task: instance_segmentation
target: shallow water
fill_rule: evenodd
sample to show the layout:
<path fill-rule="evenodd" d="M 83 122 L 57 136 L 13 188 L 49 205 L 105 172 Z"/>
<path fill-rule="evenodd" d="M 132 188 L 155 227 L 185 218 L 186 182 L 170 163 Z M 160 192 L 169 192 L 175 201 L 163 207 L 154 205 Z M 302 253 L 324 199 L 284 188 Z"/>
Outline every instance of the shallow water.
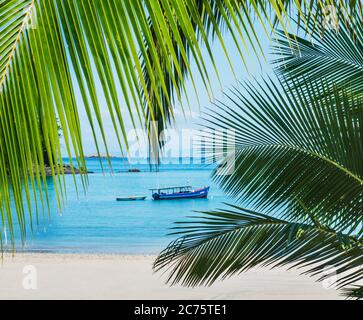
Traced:
<path fill-rule="evenodd" d="M 195 164 L 165 164 L 160 167 L 160 172 L 148 172 L 147 164 L 133 164 L 133 168 L 139 168 L 143 171 L 139 173 L 124 172 L 131 166 L 126 165 L 120 160 L 113 160 L 114 172 L 124 171 L 113 175 L 108 173 L 102 174 L 98 160 L 92 158 L 88 161 L 88 169 L 96 173 L 89 175 L 89 185 L 86 196 L 81 191 L 78 200 L 72 176 L 66 176 L 68 198 L 61 214 L 57 211 L 54 190 L 50 187 L 50 198 L 53 205 L 51 222 L 40 223 L 40 231 L 36 231 L 33 235 L 28 234 L 25 247 L 21 247 L 19 238 L 17 241 L 17 250 L 36 251 L 44 251 L 64 253 L 104 253 L 155 254 L 165 247 L 176 236 L 165 236 L 170 232 L 174 222 L 184 220 L 186 216 L 190 216 L 194 211 L 221 208 L 227 199 L 219 188 L 210 181 L 211 167 Z M 150 188 L 181 185 L 191 185 L 195 187 L 210 185 L 211 189 L 208 199 L 157 201 L 151 200 Z M 134 202 L 116 202 L 116 196 L 147 195 L 147 200 Z"/>

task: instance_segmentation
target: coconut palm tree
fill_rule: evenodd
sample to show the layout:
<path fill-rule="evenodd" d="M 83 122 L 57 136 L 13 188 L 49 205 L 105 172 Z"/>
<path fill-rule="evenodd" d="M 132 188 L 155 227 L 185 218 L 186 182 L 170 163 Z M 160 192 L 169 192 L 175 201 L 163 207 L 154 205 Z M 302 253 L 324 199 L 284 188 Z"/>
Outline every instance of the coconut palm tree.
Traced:
<path fill-rule="evenodd" d="M 232 144 L 236 154 L 227 154 L 226 158 L 234 157 L 234 162 L 227 161 L 215 171 L 213 177 L 226 193 L 236 199 L 236 203 L 196 217 L 177 226 L 175 232 L 179 237 L 162 252 L 155 263 L 155 270 L 169 269 L 168 281 L 174 284 L 180 282 L 187 286 L 209 285 L 216 281 L 250 269 L 256 266 L 302 268 L 304 273 L 322 280 L 337 276 L 336 287 L 343 288 L 348 297 L 362 297 L 363 263 L 363 160 L 363 101 L 362 92 L 363 70 L 363 39 L 362 16 L 356 14 L 350 23 L 341 22 L 338 30 L 326 30 L 317 26 L 314 44 L 304 38 L 290 35 L 292 46 L 284 35 L 280 36 L 277 48 L 281 58 L 276 61 L 278 77 L 264 78 L 241 84 L 225 94 L 227 101 L 218 101 L 206 116 L 205 126 L 210 129 L 234 130 L 235 134 L 233 139 L 217 135 L 210 147 L 212 155 L 217 156 L 213 150 L 224 150 L 226 145 Z"/>

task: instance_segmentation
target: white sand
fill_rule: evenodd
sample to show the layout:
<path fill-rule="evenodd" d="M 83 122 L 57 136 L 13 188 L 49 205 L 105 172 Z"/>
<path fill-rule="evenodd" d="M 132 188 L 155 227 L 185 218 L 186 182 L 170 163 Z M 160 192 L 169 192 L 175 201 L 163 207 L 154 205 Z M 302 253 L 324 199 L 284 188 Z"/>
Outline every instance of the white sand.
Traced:
<path fill-rule="evenodd" d="M 165 278 L 160 278 L 160 274 L 152 274 L 152 263 L 155 257 L 149 256 L 90 255 L 32 254 L 16 254 L 15 258 L 5 256 L 2 267 L 0 267 L 0 299 L 163 299 L 303 299 L 342 299 L 334 289 L 325 289 L 321 283 L 317 283 L 309 277 L 299 275 L 299 271 L 272 270 L 258 269 L 217 283 L 211 287 L 205 288 L 184 288 L 179 286 L 173 287 L 165 285 Z M 36 285 L 38 289 L 23 289 L 24 278 L 26 284 Z M 28 276 L 22 272 L 30 269 Z M 29 275 L 33 276 L 36 269 L 36 277 L 29 278 Z"/>

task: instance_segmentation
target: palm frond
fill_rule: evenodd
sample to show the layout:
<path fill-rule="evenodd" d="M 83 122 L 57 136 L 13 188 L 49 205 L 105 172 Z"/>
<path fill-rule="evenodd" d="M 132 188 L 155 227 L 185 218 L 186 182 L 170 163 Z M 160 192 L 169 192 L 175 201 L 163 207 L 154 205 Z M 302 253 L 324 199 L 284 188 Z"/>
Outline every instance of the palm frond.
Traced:
<path fill-rule="evenodd" d="M 146 130 L 148 134 L 150 146 L 149 147 L 149 154 L 155 147 L 151 145 L 153 130 L 157 129 L 155 133 L 159 137 L 164 130 L 174 122 L 173 106 L 176 99 L 176 97 L 182 106 L 182 96 L 184 93 L 188 100 L 188 95 L 186 91 L 185 82 L 188 74 L 190 74 L 193 85 L 196 91 L 196 87 L 189 64 L 190 57 L 189 56 L 189 44 L 186 35 L 179 31 L 180 35 L 178 35 L 179 39 L 183 45 L 181 50 L 179 49 L 178 42 L 174 39 L 172 39 L 172 45 L 176 54 L 171 61 L 166 60 L 161 62 L 162 72 L 166 84 L 167 96 L 161 92 L 161 102 L 162 110 L 158 109 L 158 104 L 155 97 L 152 93 L 152 83 L 144 60 L 142 64 L 143 72 L 146 86 L 148 90 L 152 108 L 152 110 L 148 104 L 147 99 L 143 93 L 143 95 L 145 112 L 147 116 Z M 147 54 L 150 58 L 155 54 L 161 58 L 163 55 L 157 41 L 153 24 L 149 20 L 151 38 L 153 39 L 153 43 L 150 47 L 146 42 Z M 156 147 L 162 150 L 163 144 L 163 140 L 159 140 L 159 145 Z M 175 24 L 175 22 L 172 22 L 174 28 L 178 28 Z M 157 128 L 151 127 L 156 124 Z"/>
<path fill-rule="evenodd" d="M 24 28 L 29 18 L 29 15 L 34 5 L 34 1 L 28 0 L 19 0 L 17 1 L 1 1 L 0 4 L 1 13 L 0 18 L 0 28 L 1 36 L 0 49 L 1 47 L 0 56 L 0 88 L 5 79 L 5 76 L 12 60 L 16 49 L 16 45 L 19 40 L 21 36 L 21 32 Z"/>
<path fill-rule="evenodd" d="M 292 88 L 300 87 L 304 88 L 312 81 L 319 81 L 323 80 L 330 86 L 334 85 L 339 88 L 349 88 L 357 95 L 363 95 L 363 15 L 355 14 L 348 20 L 340 20 L 338 29 L 327 29 L 319 24 L 315 26 L 316 30 L 311 36 L 311 39 L 290 35 L 286 36 L 282 31 L 278 32 L 280 36 L 275 40 L 277 45 L 273 48 L 279 58 L 275 60 L 277 74 L 282 78 L 289 83 Z"/>
<path fill-rule="evenodd" d="M 261 80 L 258 84 L 250 83 L 241 84 L 245 90 L 235 88 L 226 96 L 229 103 L 217 102 L 216 108 L 206 116 L 206 128 L 221 130 L 214 133 L 214 139 L 206 147 L 208 152 L 215 156 L 216 150 L 223 150 L 224 145 L 233 145 L 234 168 L 231 173 L 229 167 L 217 169 L 214 174 L 215 181 L 221 185 L 224 191 L 242 203 L 257 210 L 278 210 L 284 212 L 285 217 L 292 218 L 309 219 L 310 213 L 323 223 L 339 230 L 351 233 L 362 234 L 363 213 L 361 207 L 363 196 L 362 191 L 363 179 L 363 164 L 360 156 L 363 151 L 362 137 L 363 107 L 361 98 L 355 99 L 348 90 L 342 96 L 340 90 L 336 90 L 336 94 L 318 103 L 305 101 L 306 94 L 296 91 L 292 92 L 281 85 L 275 85 L 272 80 Z M 233 140 L 226 138 L 222 133 L 228 130 L 234 130 Z M 314 96 L 314 85 L 310 85 L 309 92 Z"/>
<path fill-rule="evenodd" d="M 345 288 L 341 291 L 343 291 L 343 295 L 344 295 L 349 299 L 357 299 L 355 300 L 363 299 L 363 286 L 358 286 L 352 286 L 348 288 Z"/>
<path fill-rule="evenodd" d="M 358 281 L 363 278 L 363 272 L 360 267 L 363 262 L 363 243 L 362 239 L 351 237 L 321 225 L 317 227 L 312 221 L 305 223 L 284 220 L 238 207 L 231 204 L 227 209 L 209 212 L 203 212 L 202 216 L 198 217 L 175 228 L 175 232 L 179 237 L 176 241 L 172 242 L 159 256 L 155 262 L 154 267 L 155 271 L 168 270 L 168 276 L 167 281 L 173 284 L 180 283 L 187 286 L 210 285 L 216 281 L 248 270 L 255 267 L 264 267 L 273 268 L 277 267 L 304 268 L 303 274 L 318 276 L 317 280 L 321 281 L 333 276 L 337 277 L 335 285 L 341 287 Z"/>

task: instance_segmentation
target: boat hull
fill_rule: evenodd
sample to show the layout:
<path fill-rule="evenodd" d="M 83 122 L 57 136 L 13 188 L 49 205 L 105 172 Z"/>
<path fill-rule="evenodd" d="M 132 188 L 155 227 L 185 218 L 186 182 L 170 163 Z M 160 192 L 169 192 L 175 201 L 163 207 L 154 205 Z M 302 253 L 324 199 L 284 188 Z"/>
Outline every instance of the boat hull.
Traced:
<path fill-rule="evenodd" d="M 172 200 L 191 199 L 206 198 L 208 197 L 209 187 L 188 192 L 178 193 L 168 194 L 164 194 L 154 193 L 152 196 L 154 200 Z"/>

